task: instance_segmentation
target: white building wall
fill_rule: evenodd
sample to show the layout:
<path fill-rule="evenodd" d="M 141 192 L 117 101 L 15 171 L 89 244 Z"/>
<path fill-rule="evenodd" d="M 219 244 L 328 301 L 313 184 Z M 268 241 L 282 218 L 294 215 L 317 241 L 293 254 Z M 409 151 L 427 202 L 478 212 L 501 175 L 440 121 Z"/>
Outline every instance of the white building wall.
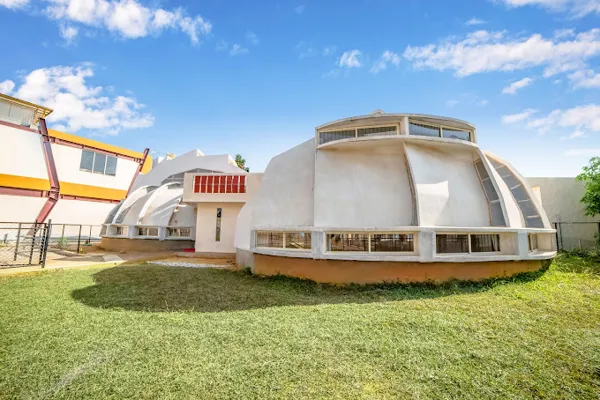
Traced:
<path fill-rule="evenodd" d="M 375 227 L 408 226 L 413 225 L 413 204 L 411 190 L 403 152 L 398 147 L 398 152 L 386 154 L 372 151 L 318 151 L 316 156 L 315 179 L 315 226 L 361 228 Z"/>
<path fill-rule="evenodd" d="M 48 179 L 48 175 L 45 163 L 40 134 L 10 127 L 4 125 L 0 125 L 0 141 L 3 145 L 0 148 L 0 174 L 14 175 L 21 176 L 44 179 Z"/>
<path fill-rule="evenodd" d="M 47 199 L 43 198 L 20 196 L 0 195 L 0 221 L 5 222 L 34 222 Z"/>
<path fill-rule="evenodd" d="M 237 218 L 243 204 L 239 203 L 197 203 L 197 210 L 195 252 L 220 253 L 235 253 L 235 248 L 234 243 Z M 216 234 L 217 212 L 218 207 L 222 209 L 221 220 L 221 234 L 220 241 L 216 241 Z"/>
<path fill-rule="evenodd" d="M 268 164 L 256 195 L 259 199 L 255 205 L 250 226 L 263 228 L 271 226 L 282 227 L 309 226 L 313 225 L 313 188 L 315 165 L 314 159 L 315 155 L 314 139 L 311 139 L 273 158 Z"/>
<path fill-rule="evenodd" d="M 115 205 L 114 203 L 108 203 L 77 200 L 72 200 L 60 199 L 52 210 L 47 220 L 51 219 L 53 224 L 68 224 L 99 225 L 103 223 L 109 213 Z"/>
<path fill-rule="evenodd" d="M 80 166 L 82 149 L 72 147 L 53 143 L 52 149 L 59 179 L 59 181 L 64 182 L 103 187 L 123 190 L 127 190 L 137 170 L 139 164 L 132 160 L 118 158 L 116 175 L 112 176 L 83 171 L 80 170 Z"/>
<path fill-rule="evenodd" d="M 419 218 L 421 226 L 483 227 L 490 227 L 490 218 L 488 204 L 473 163 L 474 154 L 472 149 L 461 149 L 457 147 L 443 150 L 432 146 L 420 146 L 416 144 L 406 144 L 406 150 L 415 179 L 415 183 L 419 204 Z"/>

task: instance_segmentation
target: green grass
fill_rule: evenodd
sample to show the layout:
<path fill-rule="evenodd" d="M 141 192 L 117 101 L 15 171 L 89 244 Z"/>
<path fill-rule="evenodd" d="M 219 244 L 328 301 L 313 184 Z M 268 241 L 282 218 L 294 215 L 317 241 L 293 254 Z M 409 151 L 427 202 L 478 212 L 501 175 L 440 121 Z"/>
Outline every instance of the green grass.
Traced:
<path fill-rule="evenodd" d="M 573 256 L 561 256 L 547 271 L 510 280 L 471 284 L 450 283 L 440 287 L 396 285 L 340 288 L 285 278 L 258 278 L 242 272 L 150 266 L 129 266 L 46 272 L 37 275 L 10 277 L 0 279 L 0 398 L 100 398 L 197 398 L 201 399 L 224 398 L 331 398 L 344 399 L 377 398 L 445 399 L 469 398 L 496 399 L 598 399 L 600 392 L 600 264 Z"/>

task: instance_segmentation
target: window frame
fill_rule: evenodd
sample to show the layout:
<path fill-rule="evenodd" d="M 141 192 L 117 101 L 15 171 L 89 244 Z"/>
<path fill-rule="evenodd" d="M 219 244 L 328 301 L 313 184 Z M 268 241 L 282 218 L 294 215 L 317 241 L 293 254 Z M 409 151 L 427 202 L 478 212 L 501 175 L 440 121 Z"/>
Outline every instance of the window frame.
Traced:
<path fill-rule="evenodd" d="M 409 118 L 408 121 L 408 130 L 407 134 L 410 136 L 435 138 L 435 137 L 454 140 L 458 140 L 463 142 L 467 142 L 474 143 L 474 129 L 462 129 L 441 124 L 433 124 L 426 122 Z M 410 124 L 422 125 L 421 126 L 432 128 L 436 128 L 440 131 L 438 136 L 431 136 L 411 134 Z M 468 132 L 469 136 L 468 140 L 456 138 L 452 138 L 444 136 L 444 129 L 449 131 L 453 131 Z"/>
<path fill-rule="evenodd" d="M 166 237 L 172 239 L 191 239 L 192 237 L 192 228 L 190 227 L 167 227 L 166 230 Z M 181 230 L 182 230 L 185 229 L 189 230 L 189 235 L 185 236 L 181 234 Z M 171 234 L 175 231 L 179 233 L 176 235 Z"/>
<path fill-rule="evenodd" d="M 400 123 L 392 123 L 390 124 L 386 124 L 370 125 L 351 127 L 344 128 L 344 127 L 319 130 L 317 132 L 318 146 L 337 141 L 339 140 L 354 139 L 366 137 L 366 138 L 373 137 L 401 136 Z M 395 127 L 396 133 L 395 135 L 367 135 L 359 136 L 358 133 L 359 129 L 387 128 L 388 127 Z M 340 139 L 331 140 L 326 142 L 321 142 L 321 133 L 329 133 L 340 132 L 342 131 L 354 131 L 354 136 Z"/>
<path fill-rule="evenodd" d="M 435 245 L 435 256 L 462 255 L 495 255 L 502 254 L 501 238 L 501 234 L 496 232 L 435 232 L 435 237 L 434 241 Z M 467 239 L 468 251 L 464 252 L 440 253 L 437 249 L 437 236 L 446 236 L 448 235 L 466 235 Z M 483 235 L 498 236 L 498 250 L 494 251 L 480 252 L 472 250 L 472 240 L 471 235 Z"/>
<path fill-rule="evenodd" d="M 85 148 L 83 148 L 81 153 L 80 160 L 79 171 L 83 172 L 87 172 L 99 175 L 109 176 L 116 177 L 117 172 L 118 168 L 118 157 L 106 153 L 100 152 Z M 83 168 L 82 165 L 83 157 L 86 152 L 92 154 L 92 162 L 91 169 Z M 96 155 L 101 155 L 105 157 L 104 164 L 102 172 L 94 170 L 96 163 Z M 114 163 L 114 174 L 107 173 L 107 167 L 111 158 L 115 160 Z"/>
<path fill-rule="evenodd" d="M 255 230 L 254 233 L 254 248 L 261 249 L 274 249 L 290 251 L 297 252 L 310 252 L 312 249 L 312 231 L 275 231 L 259 230 Z M 287 234 L 306 234 L 310 235 L 310 248 L 296 248 L 286 247 L 287 243 Z M 258 235 L 262 233 L 267 234 L 281 234 L 282 236 L 281 247 L 277 246 L 258 246 Z"/>
<path fill-rule="evenodd" d="M 386 255 L 416 255 L 418 252 L 418 232 L 414 231 L 348 231 L 344 232 L 336 231 L 324 232 L 325 247 L 325 253 L 330 254 L 363 254 Z M 373 251 L 372 247 L 373 235 L 412 235 L 412 245 L 413 249 L 410 251 Z M 354 234 L 367 235 L 367 251 L 361 251 L 330 250 L 329 242 L 331 238 L 331 235 L 347 235 L 349 234 Z"/>
<path fill-rule="evenodd" d="M 159 227 L 153 226 L 135 226 L 136 232 L 136 237 L 153 238 L 158 238 L 160 233 L 159 231 Z M 150 229 L 156 229 L 156 235 L 142 234 L 140 234 L 140 231 L 145 230 L 146 233 L 148 233 Z"/>

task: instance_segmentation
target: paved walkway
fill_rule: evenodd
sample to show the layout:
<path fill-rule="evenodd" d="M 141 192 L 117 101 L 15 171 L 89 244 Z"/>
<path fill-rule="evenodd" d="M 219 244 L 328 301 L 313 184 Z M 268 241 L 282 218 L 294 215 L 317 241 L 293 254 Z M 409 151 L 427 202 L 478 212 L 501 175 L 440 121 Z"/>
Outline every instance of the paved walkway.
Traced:
<path fill-rule="evenodd" d="M 48 251 L 46 265 L 47 266 L 43 269 L 39 266 L 31 266 L 4 268 L 0 268 L 0 276 L 5 276 L 49 270 L 63 269 L 96 265 L 115 266 L 123 263 L 127 261 L 116 255 L 69 255 L 59 254 Z"/>

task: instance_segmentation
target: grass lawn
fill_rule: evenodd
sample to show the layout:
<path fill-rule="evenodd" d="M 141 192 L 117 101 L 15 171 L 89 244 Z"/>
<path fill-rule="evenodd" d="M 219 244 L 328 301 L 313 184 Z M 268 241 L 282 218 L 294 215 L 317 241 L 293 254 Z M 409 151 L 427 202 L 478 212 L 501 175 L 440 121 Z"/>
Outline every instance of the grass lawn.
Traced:
<path fill-rule="evenodd" d="M 0 279 L 0 398 L 117 398 L 236 398 L 336 398 L 340 399 L 373 398 L 446 399 L 468 398 L 559 399 L 598 399 L 600 395 L 600 264 L 571 256 L 562 256 L 544 273 L 533 274 L 508 281 L 496 281 L 483 284 L 450 284 L 438 287 L 396 285 L 340 288 L 285 278 L 258 278 L 243 272 L 151 266 L 131 266 L 58 271 Z"/>

